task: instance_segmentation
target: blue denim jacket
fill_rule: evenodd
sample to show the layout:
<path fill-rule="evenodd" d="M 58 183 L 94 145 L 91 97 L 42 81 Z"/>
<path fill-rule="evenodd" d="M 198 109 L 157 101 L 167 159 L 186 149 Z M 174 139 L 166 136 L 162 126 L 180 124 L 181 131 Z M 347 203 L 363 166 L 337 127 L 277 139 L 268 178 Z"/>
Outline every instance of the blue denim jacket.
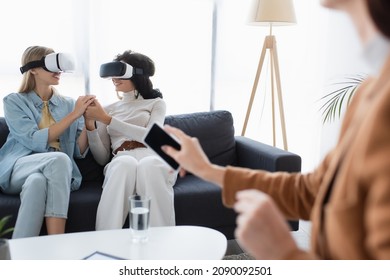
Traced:
<path fill-rule="evenodd" d="M 5 118 L 10 131 L 6 142 L 0 150 L 0 188 L 4 189 L 8 188 L 13 167 L 18 158 L 35 153 L 49 152 L 50 148 L 48 142 L 48 128 L 42 129 L 37 128 L 41 118 L 41 114 L 43 103 L 41 99 L 34 91 L 27 93 L 12 93 L 3 98 Z M 84 119 L 81 117 L 66 129 L 59 139 L 60 143 L 61 151 L 67 154 L 72 161 L 73 167 L 71 190 L 77 190 L 81 183 L 81 174 L 74 160 L 74 157 L 79 158 L 83 157 L 77 144 L 77 140 L 84 126 Z M 75 102 L 72 98 L 62 96 L 55 92 L 49 102 L 50 111 L 55 121 L 58 122 L 71 112 L 74 108 Z"/>

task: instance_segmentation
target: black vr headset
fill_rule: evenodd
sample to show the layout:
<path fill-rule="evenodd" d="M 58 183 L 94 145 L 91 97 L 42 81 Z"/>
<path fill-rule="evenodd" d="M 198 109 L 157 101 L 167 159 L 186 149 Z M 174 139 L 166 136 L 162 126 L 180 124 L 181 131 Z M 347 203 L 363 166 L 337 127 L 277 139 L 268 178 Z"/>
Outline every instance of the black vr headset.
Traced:
<path fill-rule="evenodd" d="M 116 62 L 111 62 L 103 64 L 100 67 L 100 77 L 105 78 L 109 78 L 109 79 L 113 78 L 120 79 L 129 79 L 134 75 L 147 75 L 142 68 L 136 68 L 124 62 L 118 61 L 114 61 Z"/>
<path fill-rule="evenodd" d="M 70 72 L 75 70 L 75 64 L 73 59 L 69 54 L 61 53 L 52 53 L 45 56 L 40 60 L 32 61 L 19 68 L 22 74 L 26 72 L 31 69 L 41 67 L 47 71 L 50 72 L 54 73 L 61 72 Z"/>

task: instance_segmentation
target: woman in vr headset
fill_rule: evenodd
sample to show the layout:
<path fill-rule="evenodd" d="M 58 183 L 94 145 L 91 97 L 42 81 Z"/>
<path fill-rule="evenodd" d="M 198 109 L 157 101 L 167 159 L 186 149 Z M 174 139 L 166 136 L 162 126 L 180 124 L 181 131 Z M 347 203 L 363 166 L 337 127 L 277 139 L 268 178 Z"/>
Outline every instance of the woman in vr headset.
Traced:
<path fill-rule="evenodd" d="M 102 165 L 106 165 L 104 169 L 105 179 L 103 185 L 103 190 L 97 212 L 96 225 L 97 230 L 113 229 L 122 228 L 129 211 L 128 197 L 134 193 L 151 196 L 150 222 L 151 226 L 164 226 L 175 225 L 175 219 L 173 197 L 173 186 L 177 177 L 177 172 L 173 171 L 151 150 L 142 145 L 143 138 L 150 126 L 154 123 L 163 124 L 166 112 L 166 105 L 159 90 L 154 89 L 149 77 L 154 75 L 155 69 L 153 61 L 143 54 L 127 51 L 116 57 L 113 62 L 102 65 L 100 73 L 102 77 L 111 78 L 118 96 L 120 100 L 104 108 L 96 100 L 93 106 L 89 106 L 85 112 L 87 132 L 91 150 L 96 160 Z"/>
<path fill-rule="evenodd" d="M 61 71 L 69 70 L 72 65 L 63 54 L 55 54 L 52 49 L 40 46 L 33 46 L 26 49 L 22 57 L 22 66 L 23 79 L 18 93 L 12 93 L 3 98 L 5 116 L 10 132 L 6 142 L 0 150 L 0 186 L 3 192 L 9 194 L 20 194 L 21 203 L 15 227 L 13 233 L 13 238 L 19 238 L 39 235 L 44 218 L 48 234 L 64 233 L 68 209 L 68 205 L 70 192 L 79 188 L 81 181 L 81 175 L 74 161 L 73 157 L 82 157 L 88 146 L 83 114 L 88 105 L 93 102 L 94 96 L 80 96 L 77 101 L 59 94 L 54 86 L 59 84 Z"/>

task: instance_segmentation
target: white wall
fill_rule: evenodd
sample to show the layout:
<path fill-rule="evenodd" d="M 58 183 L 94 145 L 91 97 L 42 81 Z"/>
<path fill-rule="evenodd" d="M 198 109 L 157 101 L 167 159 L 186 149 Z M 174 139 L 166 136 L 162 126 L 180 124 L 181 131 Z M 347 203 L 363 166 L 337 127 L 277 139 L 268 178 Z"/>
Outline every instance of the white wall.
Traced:
<path fill-rule="evenodd" d="M 99 68 L 102 63 L 109 62 L 118 54 L 129 49 L 146 54 L 152 58 L 156 65 L 156 73 L 151 79 L 155 87 L 160 89 L 167 104 L 167 114 L 175 114 L 210 110 L 211 43 L 213 0 L 74 0 L 70 1 L 56 0 L 14 0 L 0 2 L 0 28 L 3 40 L 0 55 L 0 96 L 3 97 L 7 94 L 17 91 L 21 80 L 21 75 L 19 71 L 21 55 L 28 46 L 37 45 L 52 47 L 55 51 L 72 53 L 76 57 L 77 65 L 75 73 L 63 74 L 58 89 L 62 94 L 76 98 L 88 92 L 97 96 L 104 105 L 118 100 L 111 80 L 104 80 L 99 77 Z M 0 115 L 3 115 L 2 106 L 0 98 Z M 89 75 L 89 84 L 83 79 Z"/>
<path fill-rule="evenodd" d="M 329 28 L 329 32 L 327 34 L 327 46 L 326 51 L 324 54 L 326 58 L 323 63 L 324 73 L 324 77 L 323 94 L 325 94 L 327 89 L 332 87 L 332 83 L 343 81 L 348 77 L 359 75 L 366 75 L 369 69 L 362 59 L 362 53 L 363 49 L 355 29 L 350 20 L 346 15 L 342 13 L 333 12 L 327 14 L 327 20 Z M 323 125 L 321 132 L 321 137 L 320 156 L 323 157 L 327 151 L 333 147 L 336 143 L 341 123 L 340 119 L 334 122 Z"/>

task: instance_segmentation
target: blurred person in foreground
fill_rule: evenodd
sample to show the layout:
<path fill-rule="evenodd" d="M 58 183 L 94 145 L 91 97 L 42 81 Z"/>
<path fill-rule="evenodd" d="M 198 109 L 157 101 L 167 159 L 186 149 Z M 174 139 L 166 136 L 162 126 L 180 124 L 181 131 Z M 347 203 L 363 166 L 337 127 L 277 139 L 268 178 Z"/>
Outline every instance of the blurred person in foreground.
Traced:
<path fill-rule="evenodd" d="M 184 176 L 185 170 L 222 187 L 223 200 L 226 206 L 233 207 L 238 213 L 236 235 L 240 243 L 249 254 L 258 259 L 390 259 L 390 78 L 390 0 L 321 0 L 322 6 L 346 12 L 351 18 L 357 30 L 364 48 L 364 56 L 372 70 L 369 76 L 359 88 L 349 106 L 344 119 L 337 145 L 327 155 L 317 168 L 308 174 L 279 172 L 272 173 L 229 166 L 223 167 L 212 164 L 204 154 L 197 139 L 188 136 L 178 129 L 166 126 L 166 130 L 180 140 L 182 146 L 180 152 L 170 147 L 163 147 L 164 151 L 181 164 L 180 175 Z M 312 222 L 311 247 L 309 251 L 300 250 L 290 233 L 285 218 L 309 220 Z"/>

